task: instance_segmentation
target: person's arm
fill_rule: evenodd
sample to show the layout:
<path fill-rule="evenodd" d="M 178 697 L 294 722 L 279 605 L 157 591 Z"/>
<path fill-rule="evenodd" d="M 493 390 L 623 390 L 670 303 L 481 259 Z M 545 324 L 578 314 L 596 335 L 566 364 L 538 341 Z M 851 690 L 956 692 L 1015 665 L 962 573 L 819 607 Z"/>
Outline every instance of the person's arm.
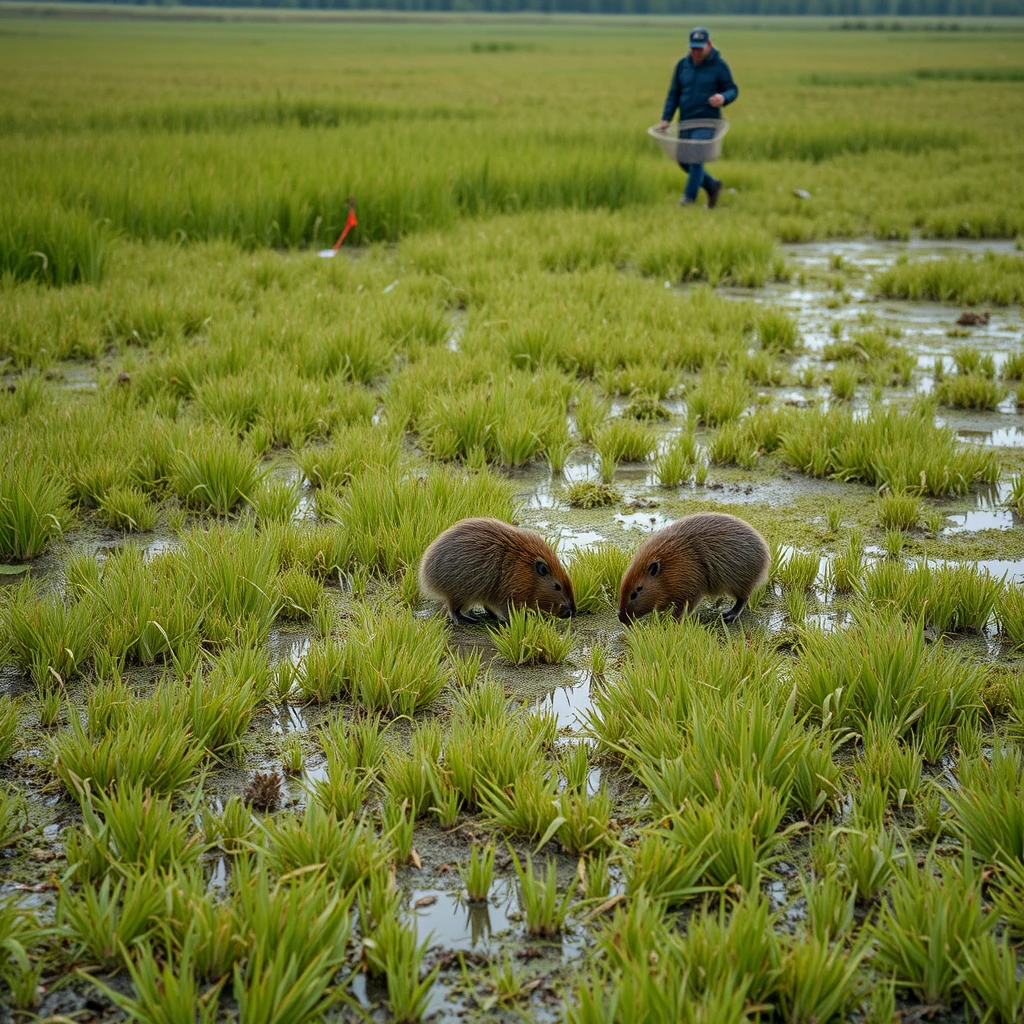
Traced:
<path fill-rule="evenodd" d="M 719 93 L 722 97 L 723 101 L 722 106 L 727 105 L 733 102 L 737 98 L 739 90 L 734 81 L 728 65 L 723 60 L 719 83 Z"/>
<path fill-rule="evenodd" d="M 662 116 L 662 121 L 660 126 L 663 130 L 671 121 L 679 105 L 680 97 L 680 77 L 678 73 L 679 68 L 678 63 L 674 69 L 672 78 L 665 103 Z"/>

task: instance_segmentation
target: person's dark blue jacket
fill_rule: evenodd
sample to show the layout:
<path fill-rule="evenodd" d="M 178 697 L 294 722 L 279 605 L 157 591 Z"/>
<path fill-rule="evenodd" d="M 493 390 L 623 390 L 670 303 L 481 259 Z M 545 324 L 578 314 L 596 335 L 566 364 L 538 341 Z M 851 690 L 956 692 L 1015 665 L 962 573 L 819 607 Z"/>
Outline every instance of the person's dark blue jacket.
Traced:
<path fill-rule="evenodd" d="M 729 68 L 717 49 L 713 49 L 699 65 L 694 63 L 689 54 L 679 60 L 675 68 L 663 111 L 663 120 L 671 121 L 678 107 L 680 121 L 695 119 L 716 119 L 721 117 L 721 108 L 711 107 L 708 101 L 713 94 L 721 93 L 727 106 L 738 97 L 738 88 L 734 82 Z"/>

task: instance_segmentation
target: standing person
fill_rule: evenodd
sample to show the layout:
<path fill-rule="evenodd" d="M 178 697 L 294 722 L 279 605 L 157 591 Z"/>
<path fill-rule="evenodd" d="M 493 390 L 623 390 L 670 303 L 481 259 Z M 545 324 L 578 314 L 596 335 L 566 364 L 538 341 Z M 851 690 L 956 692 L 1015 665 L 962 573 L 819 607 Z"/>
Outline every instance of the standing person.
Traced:
<path fill-rule="evenodd" d="M 668 127 L 677 108 L 680 122 L 696 119 L 720 119 L 722 107 L 731 103 L 738 97 L 738 91 L 729 68 L 717 49 L 712 47 L 708 30 L 697 26 L 690 34 L 688 55 L 679 60 L 674 71 L 659 127 L 662 131 Z M 704 170 L 704 164 L 679 164 L 689 174 L 681 205 L 695 204 L 701 186 L 708 192 L 708 209 L 716 205 L 722 187 L 721 183 Z M 714 132 L 712 128 L 680 129 L 679 138 L 712 139 Z"/>

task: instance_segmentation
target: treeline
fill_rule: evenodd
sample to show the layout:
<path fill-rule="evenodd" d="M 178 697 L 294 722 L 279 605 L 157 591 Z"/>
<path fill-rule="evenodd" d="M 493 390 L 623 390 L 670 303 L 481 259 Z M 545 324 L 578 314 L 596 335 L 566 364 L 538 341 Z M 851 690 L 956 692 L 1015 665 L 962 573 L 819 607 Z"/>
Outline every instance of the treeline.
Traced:
<path fill-rule="evenodd" d="M 1024 0 L 183 0 L 182 6 L 205 7 L 245 7 L 417 11 L 577 13 L 599 14 L 772 15 L 836 16 L 852 18 L 936 17 L 947 18 L 996 16 L 1003 17 L 1024 16 Z M 840 27 L 852 29 L 900 29 L 900 23 L 874 23 L 852 22 Z M 171 6 L 176 0 L 113 0 L 133 5 L 151 3 Z M 927 27 L 939 30 L 956 26 L 938 24 Z"/>

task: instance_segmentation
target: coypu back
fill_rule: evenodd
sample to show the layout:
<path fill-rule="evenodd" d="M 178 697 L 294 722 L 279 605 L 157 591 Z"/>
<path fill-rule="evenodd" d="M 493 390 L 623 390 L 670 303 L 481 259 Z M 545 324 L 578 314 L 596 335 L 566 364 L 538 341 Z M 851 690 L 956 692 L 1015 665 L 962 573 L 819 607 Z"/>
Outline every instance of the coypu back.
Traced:
<path fill-rule="evenodd" d="M 620 620 L 625 621 L 658 609 L 673 609 L 677 615 L 690 611 L 705 597 L 732 596 L 738 604 L 726 617 L 729 622 L 738 615 L 753 591 L 766 580 L 770 565 L 770 551 L 763 537 L 745 521 L 724 513 L 699 513 L 685 517 L 655 533 L 642 544 L 625 574 L 620 595 Z"/>
<path fill-rule="evenodd" d="M 420 587 L 424 594 L 442 602 L 454 620 L 463 620 L 462 609 L 475 605 L 481 605 L 505 619 L 510 605 L 530 607 L 566 617 L 576 611 L 570 582 L 555 553 L 539 534 L 490 518 L 463 519 L 438 536 L 424 553 L 419 570 Z"/>

